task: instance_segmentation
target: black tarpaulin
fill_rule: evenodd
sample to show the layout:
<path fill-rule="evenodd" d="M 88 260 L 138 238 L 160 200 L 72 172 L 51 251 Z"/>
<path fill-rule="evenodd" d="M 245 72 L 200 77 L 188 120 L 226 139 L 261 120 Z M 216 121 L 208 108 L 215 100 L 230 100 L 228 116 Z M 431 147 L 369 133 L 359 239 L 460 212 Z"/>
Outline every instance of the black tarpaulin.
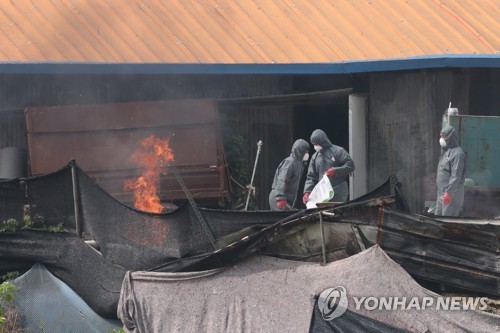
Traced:
<path fill-rule="evenodd" d="M 112 263 L 120 265 L 128 269 L 146 269 L 182 258 L 205 254 L 215 250 L 210 236 L 216 239 L 249 226 L 269 225 L 289 216 L 295 212 L 247 212 L 200 209 L 208 225 L 208 232 L 203 228 L 192 207 L 186 203 L 171 213 L 161 214 L 153 214 L 139 211 L 120 203 L 103 190 L 74 163 L 70 163 L 65 167 L 51 174 L 31 178 L 0 183 L 0 222 L 14 218 L 19 226 L 23 226 L 23 210 L 27 207 L 31 219 L 40 218 L 44 227 L 62 225 L 67 231 L 75 233 L 80 230 L 85 238 L 95 240 L 104 257 Z M 79 212 L 79 228 L 75 214 L 75 202 Z M 8 264 L 4 262 L 3 267 L 14 267 Z M 76 176 L 73 180 L 72 167 Z"/>
<path fill-rule="evenodd" d="M 24 230 L 15 233 L 5 234 L 0 234 L 0 260 L 16 261 L 29 259 L 33 262 L 43 263 L 49 271 L 75 291 L 95 312 L 102 316 L 115 318 L 117 302 L 119 298 L 120 288 L 126 269 L 110 262 L 94 249 L 79 238 L 72 234 L 64 233 L 54 233 Z"/>
<path fill-rule="evenodd" d="M 27 270 L 36 262 L 42 263 L 56 276 L 78 293 L 98 314 L 109 317 L 115 317 L 118 298 L 122 280 L 126 270 L 160 269 L 166 271 L 212 267 L 221 267 L 261 247 L 265 234 L 273 233 L 274 229 L 264 230 L 260 227 L 249 241 L 235 243 L 226 250 L 215 253 L 208 236 L 188 204 L 168 214 L 152 214 L 141 212 L 121 204 L 96 185 L 85 173 L 75 166 L 77 181 L 77 200 L 81 214 L 80 219 L 82 232 L 98 243 L 100 253 L 76 235 L 76 225 L 71 164 L 53 174 L 22 180 L 1 183 L 5 189 L 0 207 L 1 219 L 15 218 L 22 227 L 24 205 L 30 206 L 30 216 L 43 216 L 43 227 L 62 225 L 68 232 L 48 232 L 29 229 L 0 233 L 0 264 L 6 271 Z M 201 209 L 211 231 L 217 238 L 249 226 L 268 226 L 289 216 L 295 212 L 225 212 Z"/>
<path fill-rule="evenodd" d="M 113 199 L 86 176 L 83 171 L 79 171 L 79 183 L 84 229 L 92 235 L 99 245 L 103 255 L 111 261 L 132 269 L 144 269 L 182 258 L 204 254 L 215 250 L 210 238 L 197 217 L 192 207 L 186 203 L 171 213 L 161 214 L 152 214 L 141 212 L 126 206 Z M 251 212 L 221 211 L 205 209 L 201 211 L 214 238 L 218 238 L 249 226 L 261 224 L 268 225 L 276 222 L 292 214 L 294 212 Z"/>

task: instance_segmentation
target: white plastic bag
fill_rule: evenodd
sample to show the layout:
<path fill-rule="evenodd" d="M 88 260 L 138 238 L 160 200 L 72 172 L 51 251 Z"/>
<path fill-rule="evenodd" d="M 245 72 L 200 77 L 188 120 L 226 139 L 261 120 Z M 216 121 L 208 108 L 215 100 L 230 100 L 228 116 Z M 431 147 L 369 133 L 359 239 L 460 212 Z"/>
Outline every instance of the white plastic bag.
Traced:
<path fill-rule="evenodd" d="M 334 195 L 334 191 L 328 178 L 328 177 L 325 173 L 320 181 L 316 185 L 313 189 L 309 196 L 306 206 L 308 209 L 313 208 L 317 208 L 316 203 L 327 202 L 332 199 Z"/>

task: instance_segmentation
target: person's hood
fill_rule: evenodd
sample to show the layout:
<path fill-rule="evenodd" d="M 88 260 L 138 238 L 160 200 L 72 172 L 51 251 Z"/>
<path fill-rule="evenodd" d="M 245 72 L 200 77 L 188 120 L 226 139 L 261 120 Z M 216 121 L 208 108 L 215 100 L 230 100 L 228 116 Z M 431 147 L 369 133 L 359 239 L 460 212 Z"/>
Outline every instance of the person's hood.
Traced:
<path fill-rule="evenodd" d="M 458 136 L 457 132 L 454 127 L 448 125 L 442 129 L 440 133 L 446 142 L 447 145 L 446 148 L 453 148 L 458 146 L 459 145 L 458 140 Z"/>
<path fill-rule="evenodd" d="M 310 147 L 308 142 L 302 139 L 297 139 L 294 143 L 291 150 L 291 155 L 294 159 L 301 160 L 304 156 L 306 152 L 309 152 Z"/>
<path fill-rule="evenodd" d="M 319 129 L 317 129 L 313 131 L 311 135 L 310 140 L 313 145 L 319 145 L 324 148 L 326 148 L 332 146 L 332 144 L 328 137 L 324 131 Z"/>

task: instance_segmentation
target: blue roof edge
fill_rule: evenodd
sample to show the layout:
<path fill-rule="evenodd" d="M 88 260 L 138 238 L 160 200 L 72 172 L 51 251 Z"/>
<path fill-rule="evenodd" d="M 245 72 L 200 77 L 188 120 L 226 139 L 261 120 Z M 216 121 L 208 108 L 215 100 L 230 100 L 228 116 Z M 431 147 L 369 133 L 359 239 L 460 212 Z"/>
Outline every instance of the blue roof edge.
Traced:
<path fill-rule="evenodd" d="M 186 63 L 101 63 L 79 62 L 0 62 L 0 74 L 131 74 L 235 74 L 274 75 L 317 74 L 344 74 L 425 69 L 446 68 L 500 68 L 500 55 L 495 54 L 481 55 L 471 55 L 421 56 L 417 57 L 361 61 L 351 61 L 332 63 L 304 63 L 282 64 L 214 64 Z"/>

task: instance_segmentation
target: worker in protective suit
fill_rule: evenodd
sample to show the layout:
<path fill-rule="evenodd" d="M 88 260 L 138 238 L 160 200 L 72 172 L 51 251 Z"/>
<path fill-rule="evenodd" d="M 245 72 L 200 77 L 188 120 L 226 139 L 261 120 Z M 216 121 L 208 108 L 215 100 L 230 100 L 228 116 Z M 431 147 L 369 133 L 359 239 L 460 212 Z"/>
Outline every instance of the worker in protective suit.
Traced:
<path fill-rule="evenodd" d="M 332 144 L 324 131 L 317 129 L 312 132 L 310 140 L 313 145 L 316 152 L 313 155 L 309 164 L 307 176 L 304 188 L 303 202 L 306 204 L 309 198 L 310 193 L 325 173 L 329 179 L 334 191 L 334 197 L 329 201 L 334 202 L 343 202 L 347 201 L 349 191 L 346 177 L 355 170 L 354 162 L 350 156 L 344 148 Z"/>
<path fill-rule="evenodd" d="M 276 170 L 272 185 L 272 189 L 269 195 L 269 202 L 271 210 L 275 211 L 282 210 L 287 210 L 293 208 L 297 208 L 297 197 L 300 197 L 298 192 L 300 180 L 306 164 L 309 158 L 309 144 L 304 139 L 299 139 L 294 142 L 292 147 L 290 156 L 284 159 L 280 164 Z"/>
<path fill-rule="evenodd" d="M 465 174 L 467 166 L 466 155 L 459 145 L 457 132 L 453 126 L 445 126 L 440 133 L 440 143 L 442 150 L 438 165 L 436 182 L 437 184 L 437 195 L 436 206 L 434 214 L 438 216 L 458 216 L 460 212 L 464 199 L 464 186 Z"/>

